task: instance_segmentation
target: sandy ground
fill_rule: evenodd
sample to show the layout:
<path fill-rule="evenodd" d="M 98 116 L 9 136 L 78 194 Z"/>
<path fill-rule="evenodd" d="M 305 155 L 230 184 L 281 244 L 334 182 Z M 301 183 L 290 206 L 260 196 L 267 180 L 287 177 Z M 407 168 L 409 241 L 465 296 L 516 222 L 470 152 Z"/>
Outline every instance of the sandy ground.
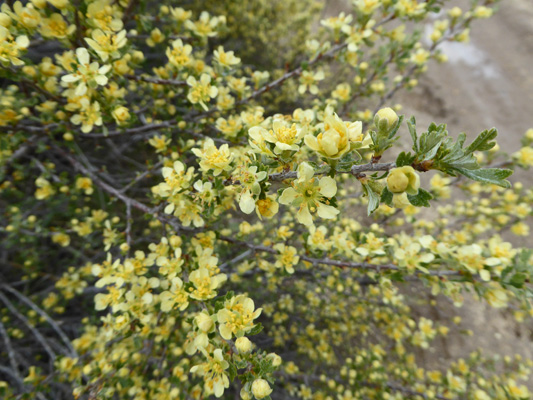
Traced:
<path fill-rule="evenodd" d="M 497 14 L 488 20 L 474 21 L 470 43 L 449 43 L 444 45 L 443 50 L 449 57 L 449 62 L 445 64 L 431 63 L 426 75 L 420 79 L 420 87 L 410 93 L 404 93 L 397 97 L 406 106 L 405 112 L 413 110 L 421 121 L 435 119 L 447 123 L 451 132 L 465 132 L 475 134 L 489 127 L 497 127 L 500 133 L 499 141 L 503 150 L 513 152 L 519 148 L 519 140 L 527 129 L 533 127 L 533 0 L 503 0 Z"/>
<path fill-rule="evenodd" d="M 466 44 L 450 43 L 443 48 L 450 60 L 445 64 L 432 63 L 424 77 L 420 79 L 420 86 L 411 93 L 403 93 L 396 99 L 405 106 L 405 114 L 413 113 L 420 122 L 426 123 L 434 120 L 448 123 L 449 132 L 457 133 L 462 131 L 474 135 L 489 127 L 496 127 L 499 131 L 499 142 L 502 150 L 511 153 L 520 148 L 520 139 L 526 130 L 533 127 L 533 0 L 503 0 L 497 14 L 489 20 L 476 21 L 472 27 L 471 41 Z M 525 357 L 533 358 L 533 329 L 515 323 L 509 311 L 498 311 L 477 302 L 467 301 L 462 308 L 448 307 L 441 309 L 441 318 L 447 319 L 456 314 L 463 316 L 462 328 L 474 330 L 474 337 L 454 335 L 440 342 L 434 358 L 425 360 L 430 364 L 445 363 L 451 358 L 463 357 L 478 347 L 501 354 L 520 354 Z M 533 182 L 532 174 L 523 171 L 517 173 L 515 177 L 529 187 Z M 521 245 L 533 246 L 533 237 L 528 237 Z"/>
<path fill-rule="evenodd" d="M 442 50 L 449 56 L 449 62 L 444 64 L 431 63 L 426 74 L 419 79 L 420 85 L 412 91 L 398 94 L 391 103 L 401 103 L 404 107 L 402 113 L 408 116 L 415 115 L 421 128 L 432 121 L 439 123 L 445 122 L 453 135 L 463 131 L 472 137 L 486 128 L 496 127 L 499 131 L 499 142 L 502 149 L 510 154 L 520 148 L 520 139 L 528 128 L 533 128 L 533 0 L 502 0 L 497 14 L 488 20 L 475 21 L 472 27 L 470 43 L 446 43 Z M 470 337 L 452 333 L 448 338 L 437 341 L 427 354 L 422 356 L 427 367 L 445 367 L 452 360 L 466 356 L 477 348 L 485 349 L 485 353 L 507 355 L 520 354 L 525 357 L 533 358 L 533 331 L 530 327 L 517 325 L 509 310 L 501 311 L 469 299 L 461 309 L 440 301 L 438 309 L 425 304 L 420 307 L 421 313 L 431 318 L 449 321 L 456 314 L 463 318 L 462 329 L 471 329 L 475 334 Z M 334 14 L 346 8 L 344 0 L 330 0 L 328 14 Z M 521 171 L 513 177 L 530 187 L 533 183 L 533 174 Z M 523 240 L 521 245 L 533 246 L 533 237 Z M 455 0 L 455 4 L 466 7 L 467 0 Z M 427 27 L 430 33 L 431 22 Z"/>

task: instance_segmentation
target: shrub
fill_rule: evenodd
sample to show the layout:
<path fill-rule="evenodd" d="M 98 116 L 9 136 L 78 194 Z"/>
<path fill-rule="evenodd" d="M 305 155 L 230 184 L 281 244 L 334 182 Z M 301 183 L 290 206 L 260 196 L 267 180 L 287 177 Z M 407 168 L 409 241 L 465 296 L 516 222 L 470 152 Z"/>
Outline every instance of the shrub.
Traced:
<path fill-rule="evenodd" d="M 34 0 L 3 3 L 0 15 L 0 58 L 1 64 L 0 145 L 2 228 L 1 339 L 0 392 L 5 398 L 44 399 L 199 399 L 213 397 L 252 399 L 284 398 L 321 399 L 523 399 L 531 397 L 525 385 L 532 361 L 475 352 L 432 370 L 420 361 L 438 338 L 461 334 L 460 319 L 428 318 L 428 310 L 477 301 L 509 310 L 520 323 L 531 317 L 532 250 L 510 244 L 502 233 L 528 237 L 533 190 L 507 180 L 515 168 L 533 165 L 532 130 L 525 134 L 522 149 L 510 157 L 498 149 L 494 127 L 472 138 L 449 134 L 444 123 L 418 127 L 414 117 L 405 118 L 391 101 L 396 92 L 413 88 L 431 60 L 446 61 L 438 46 L 447 41 L 466 41 L 473 20 L 492 16 L 494 0 L 475 1 L 464 11 L 443 0 L 354 0 L 350 10 L 333 17 L 323 17 L 321 3 L 309 0 L 164 2 L 160 4 L 139 0 Z M 428 45 L 420 32 L 432 14 L 439 12 Z"/>

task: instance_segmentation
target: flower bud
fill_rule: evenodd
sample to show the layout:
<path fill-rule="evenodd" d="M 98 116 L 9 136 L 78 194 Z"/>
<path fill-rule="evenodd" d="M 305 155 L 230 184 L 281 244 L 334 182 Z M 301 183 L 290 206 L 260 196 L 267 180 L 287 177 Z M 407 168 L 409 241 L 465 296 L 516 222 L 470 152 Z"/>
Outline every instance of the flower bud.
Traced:
<path fill-rule="evenodd" d="M 407 193 L 403 192 L 405 193 L 398 194 L 394 194 L 393 197 L 392 203 L 395 208 L 400 208 L 402 209 L 408 207 L 410 204 L 409 199 L 408 201 Z"/>
<path fill-rule="evenodd" d="M 455 18 L 457 18 L 461 16 L 462 15 L 462 11 L 461 8 L 457 7 L 453 7 L 453 8 L 449 10 L 449 13 L 450 17 Z"/>
<path fill-rule="evenodd" d="M 66 8 L 69 4 L 69 1 L 67 0 L 48 0 L 53 6 L 61 10 L 62 9 Z"/>
<path fill-rule="evenodd" d="M 239 353 L 243 353 L 244 354 L 249 353 L 252 349 L 252 342 L 246 337 L 240 337 L 235 341 L 235 345 Z"/>
<path fill-rule="evenodd" d="M 379 110 L 375 115 L 374 119 L 374 123 L 376 127 L 380 130 L 390 130 L 395 126 L 399 119 L 397 113 L 392 109 L 387 107 Z"/>
<path fill-rule="evenodd" d="M 252 400 L 252 397 L 250 393 L 248 392 L 243 388 L 242 388 L 240 392 L 240 396 L 242 400 Z"/>
<path fill-rule="evenodd" d="M 389 191 L 395 194 L 400 194 L 404 192 L 413 195 L 417 194 L 420 186 L 420 180 L 419 176 L 411 166 L 405 166 L 397 168 L 391 170 L 387 179 L 387 184 Z"/>
<path fill-rule="evenodd" d="M 116 122 L 120 125 L 127 121 L 130 117 L 129 111 L 126 107 L 122 106 L 118 106 L 112 113 L 112 115 Z"/>
<path fill-rule="evenodd" d="M 280 356 L 275 353 L 270 353 L 267 355 L 267 359 L 271 359 L 272 361 L 272 365 L 273 367 L 277 367 L 281 365 L 282 359 Z"/>
<path fill-rule="evenodd" d="M 8 28 L 11 24 L 12 22 L 11 17 L 4 13 L 0 13 L 0 26 L 2 26 Z"/>
<path fill-rule="evenodd" d="M 45 8 L 47 3 L 46 0 L 31 0 L 31 2 L 36 8 L 41 9 Z"/>
<path fill-rule="evenodd" d="M 267 381 L 263 379 L 255 379 L 252 385 L 252 392 L 256 399 L 261 399 L 269 395 L 272 391 Z"/>

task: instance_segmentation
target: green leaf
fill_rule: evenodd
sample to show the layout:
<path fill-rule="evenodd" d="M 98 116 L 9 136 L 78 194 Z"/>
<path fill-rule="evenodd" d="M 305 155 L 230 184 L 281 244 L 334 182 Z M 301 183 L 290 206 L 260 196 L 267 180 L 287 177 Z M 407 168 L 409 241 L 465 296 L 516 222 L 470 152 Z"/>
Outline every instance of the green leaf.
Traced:
<path fill-rule="evenodd" d="M 264 328 L 261 323 L 257 323 L 247 334 L 248 336 L 252 336 L 257 334 L 261 332 Z"/>
<path fill-rule="evenodd" d="M 522 288 L 527 278 L 526 274 L 518 273 L 514 275 L 513 275 L 509 281 L 509 284 L 517 288 Z"/>
<path fill-rule="evenodd" d="M 233 381 L 238 374 L 237 368 L 235 366 L 232 362 L 229 362 L 228 373 L 230 379 L 233 383 Z"/>
<path fill-rule="evenodd" d="M 416 120 L 414 116 L 412 116 L 407 122 L 409 132 L 412 138 L 413 142 L 413 149 L 417 154 L 418 152 L 418 138 L 416 130 Z"/>
<path fill-rule="evenodd" d="M 382 192 L 380 201 L 392 207 L 393 193 L 389 191 L 387 187 L 385 187 Z"/>
<path fill-rule="evenodd" d="M 248 361 L 242 360 L 238 361 L 235 361 L 235 366 L 239 371 L 239 369 L 243 369 L 247 367 L 248 365 Z"/>
<path fill-rule="evenodd" d="M 415 159 L 415 156 L 410 153 L 402 152 L 398 155 L 398 156 L 396 160 L 396 166 L 399 167 L 405 166 L 407 165 L 411 165 Z"/>
<path fill-rule="evenodd" d="M 402 123 L 404 119 L 404 115 L 400 115 L 396 125 L 390 132 L 388 138 L 391 139 L 395 136 L 401 126 Z"/>
<path fill-rule="evenodd" d="M 418 193 L 415 195 L 409 195 L 407 196 L 410 203 L 415 206 L 420 207 L 430 207 L 430 203 L 429 202 L 433 197 L 431 194 L 423 189 L 419 189 Z"/>
<path fill-rule="evenodd" d="M 367 184 L 363 184 L 363 189 L 366 194 L 368 197 L 367 215 L 371 215 L 379 206 L 380 202 L 380 195 L 373 190 L 371 186 Z"/>
<path fill-rule="evenodd" d="M 471 153 L 475 151 L 485 151 L 489 150 L 494 147 L 496 143 L 490 141 L 496 138 L 497 134 L 497 130 L 493 127 L 492 129 L 481 132 L 475 140 L 466 148 L 465 153 Z"/>
<path fill-rule="evenodd" d="M 474 170 L 462 168 L 454 168 L 456 171 L 473 180 L 484 183 L 493 184 L 506 188 L 512 187 L 511 186 L 510 182 L 504 179 L 511 175 L 514 171 L 507 169 L 502 169 L 492 168 L 480 169 Z"/>

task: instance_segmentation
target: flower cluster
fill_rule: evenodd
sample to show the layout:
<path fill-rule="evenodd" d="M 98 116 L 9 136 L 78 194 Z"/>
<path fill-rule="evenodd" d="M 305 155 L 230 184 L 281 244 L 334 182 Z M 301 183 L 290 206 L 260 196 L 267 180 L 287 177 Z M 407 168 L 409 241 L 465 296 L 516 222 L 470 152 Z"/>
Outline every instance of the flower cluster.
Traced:
<path fill-rule="evenodd" d="M 467 40 L 472 21 L 492 16 L 494 1 L 473 2 L 469 9 L 452 8 L 449 0 L 353 0 L 336 16 L 314 0 L 284 0 L 165 2 L 94 0 L 7 1 L 0 8 L 0 66 L 3 85 L 0 91 L 0 186 L 2 281 L 0 285 L 0 398 L 200 400 L 210 398 L 333 400 L 421 397 L 432 399 L 522 399 L 532 397 L 526 384 L 533 364 L 527 357 L 528 337 L 501 332 L 523 355 L 496 358 L 489 352 L 465 353 L 462 346 L 467 337 L 494 331 L 468 317 L 486 312 L 478 303 L 503 310 L 518 323 L 530 323 L 533 275 L 530 236 L 533 189 L 509 177 L 514 169 L 533 167 L 533 129 L 526 132 L 519 147 L 503 152 L 496 143 L 497 130 L 489 129 L 472 138 L 447 132 L 446 124 L 417 125 L 414 117 L 400 115 L 401 105 L 386 107 L 398 90 L 413 88 L 432 60 L 445 61 L 441 43 Z M 447 361 L 433 367 L 419 362 L 425 353 Z M 445 339 L 461 352 L 444 355 L 438 345 Z M 427 38 L 420 35 L 419 26 L 427 27 Z M 453 307 L 466 305 L 460 314 Z"/>

